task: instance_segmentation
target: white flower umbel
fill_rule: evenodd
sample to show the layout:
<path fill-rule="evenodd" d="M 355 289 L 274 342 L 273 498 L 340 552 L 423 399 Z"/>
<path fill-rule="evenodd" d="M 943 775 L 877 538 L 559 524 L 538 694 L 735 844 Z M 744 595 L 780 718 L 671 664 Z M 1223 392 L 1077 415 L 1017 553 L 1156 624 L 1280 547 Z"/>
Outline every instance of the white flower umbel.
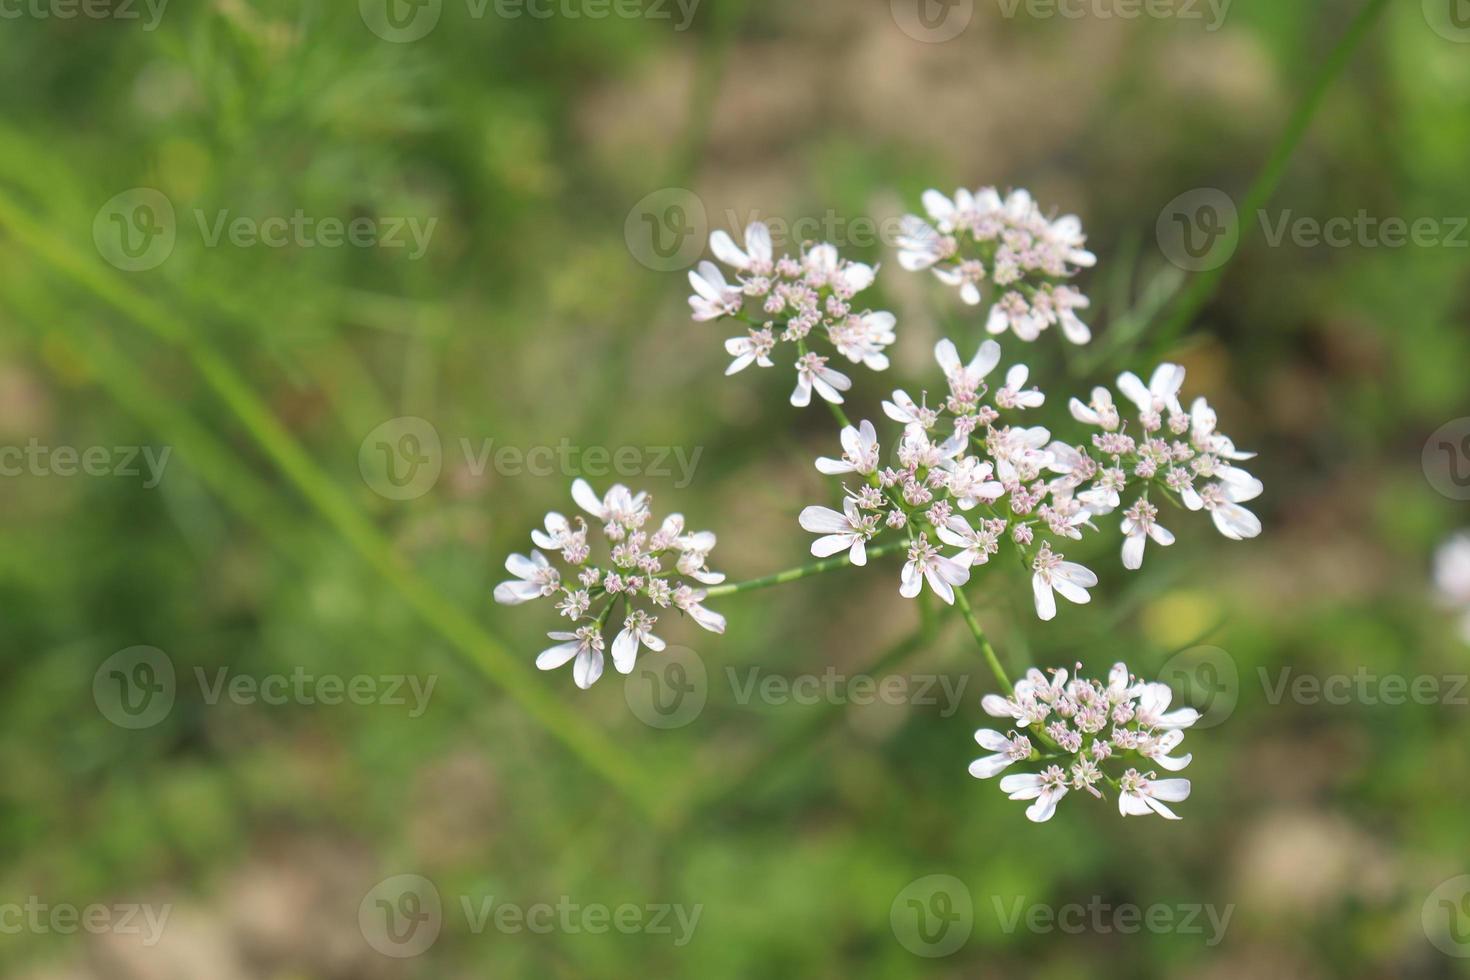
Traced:
<path fill-rule="evenodd" d="M 1074 444 L 1054 438 L 1049 428 L 1021 424 L 1021 416 L 1046 401 L 1023 364 L 1009 367 L 998 390 L 987 383 L 1000 366 L 1003 352 L 995 341 L 985 341 L 967 362 L 947 338 L 935 346 L 935 360 L 944 373 L 947 396 L 935 406 L 928 392 L 917 399 L 900 389 L 883 402 L 884 415 L 903 427 L 889 465 L 881 466 L 880 437 L 871 421 L 842 427 L 842 457 L 818 457 L 815 467 L 824 474 L 864 481 L 844 510 L 858 514 L 804 512 L 803 528 L 826 535 L 816 546 L 828 554 L 858 545 L 884 545 L 883 532 L 894 529 L 922 559 L 904 579 L 903 595 L 918 595 L 930 565 L 942 585 L 934 590 L 948 602 L 952 597 L 951 564 L 970 569 L 985 564 L 1008 540 L 1032 572 L 1036 612 L 1045 621 L 1057 616 L 1057 594 L 1075 604 L 1087 604 L 1098 579 L 1092 570 L 1061 557 L 1060 541 L 1079 541 L 1101 529 L 1096 519 L 1113 513 L 1131 499 L 1120 520 L 1122 564 L 1129 569 L 1140 569 L 1147 542 L 1171 547 L 1176 537 L 1160 520 L 1160 506 L 1166 503 L 1208 512 L 1224 535 L 1241 540 L 1260 534 L 1260 520 L 1241 505 L 1262 493 L 1262 483 L 1235 464 L 1251 457 L 1218 431 L 1215 413 L 1199 398 L 1186 415 L 1178 401 L 1185 370 L 1169 363 L 1158 368 L 1147 385 L 1130 372 L 1118 379 L 1137 415 L 1126 419 L 1108 388 L 1094 388 L 1089 402 L 1069 401 L 1072 418 L 1093 430 L 1091 438 Z M 961 549 L 956 555 L 940 555 L 939 545 Z"/>
<path fill-rule="evenodd" d="M 1460 531 L 1442 544 L 1436 552 L 1434 560 L 1434 581 L 1438 598 L 1443 606 L 1460 614 L 1460 635 L 1464 642 L 1470 645 L 1470 531 Z"/>
<path fill-rule="evenodd" d="M 775 366 L 771 355 L 778 344 L 789 343 L 796 347 L 798 382 L 790 403 L 801 408 L 810 404 L 813 389 L 831 403 L 842 403 L 841 392 L 851 387 L 850 378 L 827 365 L 828 356 L 808 348 L 823 338 L 839 357 L 879 372 L 890 366 L 885 350 L 896 341 L 896 318 L 890 312 L 861 308 L 856 297 L 873 284 L 876 270 L 868 265 L 842 259 L 833 244 L 816 244 L 795 255 L 775 256 L 769 227 L 756 221 L 745 229 L 743 249 L 722 229 L 711 234 L 710 247 L 716 258 L 730 268 L 734 283 L 716 263 L 704 260 L 690 274 L 692 319 L 700 322 L 730 318 L 749 324 L 744 335 L 729 338 L 724 344 L 732 359 L 726 374 L 738 373 L 753 364 L 763 368 Z"/>
<path fill-rule="evenodd" d="M 978 307 L 988 294 L 992 301 L 985 325 L 992 335 L 1010 331 L 1024 341 L 1033 341 L 1049 326 L 1058 325 L 1070 343 L 1087 344 L 1092 333 L 1076 312 L 1088 308 L 1090 300 L 1068 283 L 1079 269 L 1094 266 L 1096 258 L 1086 247 L 1080 219 L 1070 215 L 1049 221 L 1027 191 L 1018 189 L 1003 198 L 993 187 L 976 192 L 961 189 L 951 198 L 933 189 L 921 197 L 929 220 L 910 214 L 902 220 L 898 242 L 900 267 L 910 271 L 929 271 L 944 284 L 957 288 L 963 303 Z"/>
<path fill-rule="evenodd" d="M 1165 804 L 1182 801 L 1190 794 L 1188 779 L 1156 779 L 1153 766 L 1177 773 L 1191 762 L 1190 754 L 1176 754 L 1184 737 L 1183 726 L 1160 723 L 1182 720 L 1182 710 L 1170 716 L 1159 714 L 1159 704 L 1166 708 L 1170 699 L 1157 691 L 1164 686 L 1137 682 L 1122 662 L 1111 667 L 1107 684 L 1077 674 L 1069 680 L 1067 670 L 1054 670 L 1049 681 L 1039 670 L 1031 669 L 1008 697 L 990 694 L 981 701 L 984 711 L 1017 727 L 1007 735 L 981 728 L 974 737 L 990 753 L 970 763 L 971 775 L 985 780 L 1009 769 L 998 785 L 1012 800 L 1033 801 L 1024 813 L 1032 822 L 1044 822 L 1052 818 L 1059 802 L 1073 789 L 1101 799 L 1109 788 L 1117 793 L 1122 815 L 1158 814 L 1168 819 L 1179 819 Z M 1034 767 L 1034 771 L 1017 773 L 1014 769 Z"/>
<path fill-rule="evenodd" d="M 622 622 L 611 648 L 617 671 L 631 673 L 639 650 L 663 651 L 665 642 L 651 631 L 658 619 L 645 608 L 677 609 L 711 632 L 724 633 L 725 618 L 702 605 L 706 593 L 695 586 L 721 583 L 725 576 L 708 568 L 707 558 L 717 542 L 713 532 L 686 532 L 683 516 L 671 514 L 652 533 L 647 529 L 651 516 L 649 496 L 618 484 L 600 497 L 584 479 L 573 482 L 572 498 L 595 522 L 579 517 L 570 520 L 555 511 L 547 515 L 544 531 L 532 531 L 533 542 L 557 554 L 568 567 L 567 581 L 541 550 L 532 549 L 530 557 L 512 554 L 505 565 L 516 578 L 496 586 L 493 597 L 500 604 L 518 605 L 540 598 L 561 595 L 555 609 L 574 623 L 572 630 L 547 634 L 559 643 L 541 653 L 535 662 L 540 670 L 552 670 L 572 660 L 574 680 L 578 687 L 588 688 L 602 675 L 606 625 Z M 599 529 L 606 546 L 606 560 L 594 564 L 588 537 L 593 528 Z"/>

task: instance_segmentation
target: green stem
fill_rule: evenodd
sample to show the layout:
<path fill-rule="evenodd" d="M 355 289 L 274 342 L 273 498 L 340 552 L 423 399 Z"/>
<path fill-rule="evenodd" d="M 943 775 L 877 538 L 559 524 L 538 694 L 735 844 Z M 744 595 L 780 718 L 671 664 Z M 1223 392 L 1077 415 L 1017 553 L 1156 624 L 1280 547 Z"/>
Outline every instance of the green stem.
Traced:
<path fill-rule="evenodd" d="M 656 820 L 668 820 L 665 795 L 656 777 L 540 682 L 519 657 L 509 651 L 471 616 L 445 598 L 438 589 L 412 568 L 278 420 L 225 356 L 192 332 L 186 322 L 51 231 L 44 222 L 31 216 L 7 195 L 0 192 L 0 223 L 17 243 L 162 340 L 181 349 L 214 392 L 314 510 L 416 613 L 486 679 L 497 685 L 587 765 L 608 780 Z M 61 319 L 56 327 L 75 334 L 82 331 L 80 320 Z M 221 491 L 234 504 L 237 496 Z"/>
<path fill-rule="evenodd" d="M 827 559 L 750 581 L 714 586 L 706 590 L 709 599 L 783 584 L 836 569 L 848 567 L 852 564 L 848 555 Z M 878 558 L 906 549 L 908 545 L 906 541 L 895 541 L 867 549 L 866 554 L 869 559 Z"/>
<path fill-rule="evenodd" d="M 955 603 L 998 682 L 1008 696 L 1014 692 L 1014 686 L 1001 663 L 997 654 L 962 590 L 955 588 Z"/>
<path fill-rule="evenodd" d="M 1320 108 L 1327 93 L 1375 21 L 1388 5 L 1388 0 L 1369 0 L 1329 55 L 1313 83 L 1289 120 L 1271 155 L 1244 197 L 1239 216 L 1240 222 L 1246 222 L 1266 204 L 1277 189 L 1286 167 Z M 1184 330 L 1214 294 L 1228 265 L 1228 261 L 1199 275 L 1183 292 L 1171 316 L 1157 332 L 1155 345 L 1162 349 Z"/>

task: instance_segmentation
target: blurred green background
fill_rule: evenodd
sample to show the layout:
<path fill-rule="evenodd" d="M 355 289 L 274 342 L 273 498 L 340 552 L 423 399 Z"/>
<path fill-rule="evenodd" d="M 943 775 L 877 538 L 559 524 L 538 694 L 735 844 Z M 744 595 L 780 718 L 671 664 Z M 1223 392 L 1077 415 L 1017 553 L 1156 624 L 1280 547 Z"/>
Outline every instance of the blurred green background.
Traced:
<path fill-rule="evenodd" d="M 1433 218 L 1449 240 L 1433 245 L 1271 243 L 1251 210 L 1219 282 L 1171 265 L 1155 231 L 1169 202 L 1203 187 L 1246 198 L 1363 2 L 1235 1 L 1217 23 L 1203 4 L 1135 19 L 981 0 L 935 11 L 969 19 L 945 42 L 914 36 L 915 10 L 886 0 L 702 1 L 687 22 L 673 3 L 598 19 L 596 0 L 528 12 L 451 0 L 421 8 L 274 0 L 88 6 L 27 0 L 0 19 L 0 447 L 107 449 L 102 475 L 68 474 L 64 456 L 0 479 L 2 642 L 0 972 L 27 978 L 736 977 L 1429 977 L 1466 975 L 1470 910 L 1435 890 L 1469 871 L 1465 649 L 1430 589 L 1432 549 L 1466 520 L 1466 504 L 1432 487 L 1420 459 L 1430 433 L 1470 411 L 1470 252 L 1456 222 L 1470 214 L 1470 43 L 1453 3 L 1380 2 L 1265 204 L 1268 216 Z M 915 208 L 925 187 L 1027 186 L 1046 207 L 1081 214 L 1100 264 L 1083 278 L 1098 340 L 1065 352 L 1056 331 L 1006 356 L 1028 360 L 1057 420 L 1066 396 L 1173 357 L 1240 445 L 1260 451 L 1262 538 L 1224 542 L 1198 514 L 1174 519 L 1181 544 L 1125 577 L 1110 532 L 1076 555 L 1105 574 L 1093 604 L 1041 625 L 1011 567 L 978 576 L 970 592 L 1009 666 L 1127 663 L 1210 707 L 1213 727 L 1190 734 L 1192 794 L 1180 823 L 1118 818 L 1115 805 L 1070 797 L 1045 826 L 965 772 L 991 680 L 955 616 L 920 634 L 893 561 L 710 603 L 731 620 L 723 638 L 679 622 L 659 631 L 707 668 L 707 703 L 681 728 L 646 725 L 612 671 L 588 693 L 530 666 L 555 618 L 547 607 L 496 608 L 489 594 L 546 510 L 572 508 L 567 487 L 596 457 L 535 474 L 495 450 L 561 446 L 699 452 L 690 480 L 646 454 L 634 484 L 721 538 L 710 565 L 742 580 L 805 562 L 796 512 L 831 492 L 810 461 L 836 448 L 829 416 L 788 407 L 789 366 L 723 379 L 725 327 L 690 323 L 681 267 L 649 251 L 646 201 L 697 200 L 711 229 L 762 216 L 882 223 Z M 857 372 L 850 413 L 872 416 L 890 388 L 936 385 L 930 350 L 942 334 L 973 350 L 983 323 L 933 280 L 899 271 L 891 248 L 844 224 L 831 233 L 848 257 L 884 264 L 870 302 L 900 317 L 891 373 Z M 699 907 L 693 933 L 613 930 L 477 928 L 461 904 Z M 215 677 L 410 678 L 435 685 L 423 711 L 388 702 L 330 704 L 208 696 Z M 940 678 L 963 694 L 866 705 L 742 699 L 730 678 L 820 676 L 830 667 L 847 677 Z M 380 882 L 407 873 L 432 882 L 443 904 L 437 941 L 412 959 L 381 955 L 367 926 Z M 1006 927 L 1016 904 L 1231 909 L 1226 930 Z M 1283 673 L 1320 679 L 1361 674 L 1444 680 L 1434 704 L 1270 697 Z M 300 212 L 410 244 L 269 247 L 212 228 Z M 49 907 L 138 904 L 170 912 L 157 944 L 115 927 L 73 933 L 18 917 L 31 898 Z M 116 723 L 115 677 L 150 678 L 109 657 L 142 645 L 176 671 L 173 706 L 132 729 Z M 425 419 L 441 441 L 437 476 L 400 494 L 371 465 L 382 443 L 405 448 L 402 417 Z M 970 914 L 943 957 L 898 922 L 932 874 Z M 128 446 L 170 452 L 160 480 L 121 472 Z"/>

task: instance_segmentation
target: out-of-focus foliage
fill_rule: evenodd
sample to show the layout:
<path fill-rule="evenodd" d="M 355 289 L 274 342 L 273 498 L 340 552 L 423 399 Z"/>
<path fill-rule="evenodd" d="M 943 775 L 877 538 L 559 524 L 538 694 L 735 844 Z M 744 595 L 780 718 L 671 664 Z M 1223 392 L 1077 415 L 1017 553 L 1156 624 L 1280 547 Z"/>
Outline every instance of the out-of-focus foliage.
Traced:
<path fill-rule="evenodd" d="M 170 903 L 162 943 L 25 928 L 0 940 L 7 977 L 362 977 L 1451 976 L 1459 966 L 1425 940 L 1420 908 L 1440 882 L 1470 872 L 1465 691 L 1459 704 L 1271 703 L 1281 675 L 1463 676 L 1470 656 L 1430 597 L 1430 552 L 1467 514 L 1426 482 L 1419 460 L 1429 433 L 1470 409 L 1466 234 L 1457 247 L 1272 247 L 1265 231 L 1284 216 L 1435 218 L 1448 230 L 1470 212 L 1470 49 L 1430 29 L 1418 2 L 1392 5 L 1334 85 L 1262 219 L 1251 215 L 1220 290 L 1181 339 L 1108 339 L 1153 289 L 1171 295 L 1182 279 L 1154 242 L 1159 209 L 1191 188 L 1218 187 L 1239 201 L 1359 3 L 1236 0 L 1217 31 L 1183 19 L 1003 16 L 1011 4 L 980 2 L 961 37 L 931 45 L 905 35 L 884 1 L 704 2 L 684 32 L 661 18 L 508 17 L 446 0 L 436 30 L 412 44 L 375 37 L 354 3 L 231 0 L 167 6 L 158 21 L 38 16 L 55 0 L 0 24 L 0 446 L 171 448 L 164 477 L 0 476 L 0 625 L 3 683 L 0 903 Z M 478 456 L 503 447 L 678 447 L 696 467 L 630 479 L 722 538 L 710 564 L 741 580 L 802 563 L 808 543 L 794 515 L 825 492 L 810 460 L 836 446 L 829 417 L 788 407 L 789 367 L 724 379 L 723 329 L 688 322 L 683 274 L 641 265 L 624 234 L 630 208 L 660 187 L 690 188 L 721 228 L 756 215 L 891 222 L 927 187 L 1020 186 L 1085 221 L 1100 266 L 1087 277 L 1101 353 L 1008 345 L 1058 395 L 1178 358 L 1239 444 L 1261 452 L 1263 538 L 1232 545 L 1198 519 L 1177 521 L 1180 544 L 1125 575 L 1109 543 L 1081 557 L 1106 573 L 1092 605 L 1039 625 L 1014 569 L 991 568 L 971 592 L 1010 667 L 1127 662 L 1142 675 L 1224 653 L 1239 682 L 1227 720 L 1191 735 L 1193 792 L 1179 824 L 1118 818 L 1114 804 L 1070 798 L 1044 827 L 966 772 L 990 679 L 959 621 L 945 617 L 924 644 L 884 656 L 918 621 L 890 562 L 721 601 L 731 630 L 714 638 L 670 617 L 666 637 L 695 648 L 709 671 L 709 702 L 694 724 L 664 732 L 639 721 L 612 671 L 589 693 L 528 669 L 552 614 L 492 606 L 489 593 L 546 509 L 568 510 L 572 468 L 538 476 Z M 883 264 L 876 291 L 901 322 L 891 375 L 860 374 L 850 410 L 871 416 L 891 387 L 937 387 L 929 351 L 942 334 L 972 349 L 983 327 L 944 288 L 898 269 L 892 250 L 837 224 L 845 255 Z M 459 900 L 702 907 L 690 943 L 655 934 L 474 931 Z M 818 674 L 941 675 L 964 692 L 957 706 L 759 704 L 736 696 L 749 673 Z M 205 696 L 218 674 L 435 677 L 429 706 L 234 703 Z M 321 218 L 435 221 L 427 248 L 244 247 L 210 237 L 219 220 L 300 214 Z M 378 881 L 405 872 L 432 878 L 445 902 L 443 935 L 423 958 L 389 960 L 364 941 L 358 905 Z M 1226 934 L 1006 929 L 1017 903 L 1233 906 Z M 375 492 L 358 465 L 369 432 L 402 415 L 429 419 L 443 440 L 444 473 L 427 495 L 395 502 Z M 179 675 L 175 707 L 154 727 L 126 731 L 99 712 L 93 678 L 110 655 L 141 644 L 166 651 Z M 915 957 L 889 925 L 895 895 L 927 874 L 954 875 L 974 898 L 973 935 L 946 960 Z M 94 246 L 94 220 L 110 197 L 140 186 L 172 202 L 178 240 L 157 269 L 120 272 Z M 494 647 L 516 666 L 490 684 L 472 652 Z"/>

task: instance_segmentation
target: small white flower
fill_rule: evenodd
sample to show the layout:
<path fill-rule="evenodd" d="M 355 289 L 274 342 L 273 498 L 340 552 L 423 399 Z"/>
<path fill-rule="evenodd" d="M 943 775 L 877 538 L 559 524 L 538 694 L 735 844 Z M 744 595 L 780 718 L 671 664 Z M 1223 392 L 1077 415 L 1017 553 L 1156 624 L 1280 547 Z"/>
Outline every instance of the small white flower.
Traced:
<path fill-rule="evenodd" d="M 1180 757 L 1170 755 L 1182 742 L 1184 735 L 1181 730 L 1171 729 L 1158 736 L 1149 736 L 1140 740 L 1137 749 L 1141 755 L 1169 771 L 1176 772 L 1185 769 L 1192 760 L 1192 755 L 1187 753 Z"/>
<path fill-rule="evenodd" d="M 876 472 L 880 459 L 879 448 L 876 430 L 870 421 L 862 420 L 858 427 L 846 426 L 841 430 L 840 439 L 844 453 L 841 459 L 822 457 L 816 460 L 816 468 L 821 472 L 828 475 L 855 473 L 866 476 Z"/>
<path fill-rule="evenodd" d="M 725 343 L 726 352 L 734 359 L 725 372 L 727 376 L 735 374 L 754 363 L 763 368 L 775 366 L 769 356 L 774 348 L 775 340 L 769 328 L 762 328 L 759 330 L 751 329 L 746 337 L 736 337 L 727 339 Z"/>
<path fill-rule="evenodd" d="M 1060 767 L 1052 765 L 1039 774 L 1014 774 L 1003 777 L 999 785 L 1011 800 L 1036 800 L 1025 812 L 1028 819 L 1037 823 L 1047 822 L 1054 815 L 1057 805 L 1068 791 L 1066 774 Z"/>
<path fill-rule="evenodd" d="M 985 522 L 986 526 L 979 529 L 972 527 L 961 515 L 953 515 L 946 523 L 935 528 L 937 535 L 944 543 L 963 549 L 954 556 L 954 560 L 968 567 L 987 563 L 990 556 L 998 550 L 1000 534 L 1003 530 L 1004 521 Z"/>
<path fill-rule="evenodd" d="M 1114 431 L 1121 425 L 1121 419 L 1110 391 L 1103 387 L 1095 387 L 1092 392 L 1091 402 L 1085 406 L 1077 397 L 1070 400 L 1069 409 L 1073 418 L 1082 423 L 1100 427 L 1107 431 Z"/>
<path fill-rule="evenodd" d="M 907 215 L 901 220 L 899 233 L 896 243 L 898 250 L 898 261 L 901 267 L 908 271 L 921 271 L 932 267 L 953 252 L 953 239 L 948 240 L 926 222 L 914 215 Z"/>
<path fill-rule="evenodd" d="M 1026 365 L 1017 364 L 1008 370 L 1005 385 L 995 394 L 995 402 L 998 407 L 1009 409 L 1022 409 L 1038 407 L 1045 403 L 1045 394 L 1035 388 L 1024 388 L 1029 376 L 1029 370 Z"/>
<path fill-rule="evenodd" d="M 615 668 L 622 674 L 629 674 L 633 669 L 640 646 L 644 646 L 655 653 L 665 650 L 665 642 L 651 632 L 658 619 L 641 610 L 635 610 L 626 617 L 624 627 L 614 639 L 611 651 Z"/>
<path fill-rule="evenodd" d="M 1098 585 L 1097 576 L 1084 566 L 1063 560 L 1063 556 L 1052 552 L 1049 545 L 1043 544 L 1033 563 L 1034 574 L 1032 578 L 1035 607 L 1039 618 L 1046 622 L 1056 617 L 1055 593 L 1077 604 L 1087 604 L 1091 599 L 1087 590 Z"/>
<path fill-rule="evenodd" d="M 703 322 L 739 314 L 744 304 L 742 289 L 728 283 L 718 266 L 707 260 L 700 262 L 696 270 L 691 270 L 688 275 L 690 284 L 696 293 L 689 298 L 695 322 Z"/>
<path fill-rule="evenodd" d="M 961 510 L 969 511 L 982 502 L 993 503 L 1004 494 L 1005 488 L 1003 484 L 993 479 L 994 466 L 972 455 L 947 465 L 946 485 Z"/>
<path fill-rule="evenodd" d="M 815 505 L 804 508 L 799 517 L 799 525 L 808 532 L 825 535 L 812 543 L 810 552 L 814 557 L 827 558 L 847 549 L 852 565 L 863 566 L 866 562 L 865 542 L 873 536 L 876 530 L 877 514 L 862 514 L 855 499 L 849 497 L 844 500 L 844 511 L 840 513 L 829 508 Z"/>
<path fill-rule="evenodd" d="M 573 632 L 551 632 L 547 634 L 550 639 L 564 641 L 539 653 L 536 662 L 537 668 L 544 671 L 559 668 L 574 658 L 573 673 L 574 681 L 580 689 L 588 689 L 598 680 L 603 671 L 604 657 L 604 641 L 596 625 L 586 625 Z"/>
<path fill-rule="evenodd" d="M 1443 605 L 1462 612 L 1460 627 L 1462 639 L 1470 644 L 1470 532 L 1461 531 L 1451 537 L 1438 548 L 1434 557 L 1434 580 L 1438 596 Z"/>
<path fill-rule="evenodd" d="M 827 358 L 808 352 L 796 362 L 798 381 L 790 399 L 792 406 L 805 407 L 810 404 L 813 388 L 827 401 L 836 404 L 844 403 L 840 392 L 851 389 L 852 382 L 846 375 L 826 366 Z"/>
<path fill-rule="evenodd" d="M 939 417 L 939 411 L 917 403 L 904 390 L 895 390 L 892 394 L 892 401 L 885 400 L 882 404 L 884 414 L 889 418 L 905 425 L 906 429 L 924 431 L 930 429 L 936 424 Z"/>
<path fill-rule="evenodd" d="M 518 605 L 538 598 L 555 595 L 560 586 L 560 574 L 548 561 L 545 555 L 538 550 L 532 549 L 530 557 L 512 553 L 506 560 L 505 567 L 518 580 L 505 582 L 496 586 L 493 595 L 496 602 L 507 605 Z"/>
<path fill-rule="evenodd" d="M 1170 546 L 1175 542 L 1175 535 L 1156 523 L 1158 509 L 1141 497 L 1125 514 L 1121 526 L 1125 539 L 1122 546 L 1122 562 L 1126 569 L 1135 570 L 1141 568 L 1147 539 L 1151 537 L 1161 546 Z"/>
<path fill-rule="evenodd" d="M 1209 511 L 1217 530 L 1226 537 L 1233 540 L 1245 540 L 1258 536 L 1262 530 L 1261 520 L 1254 514 L 1240 504 L 1259 497 L 1263 487 L 1257 480 L 1249 484 L 1229 483 L 1225 482 L 1207 485 L 1193 498 L 1199 506 Z M 1194 509 L 1190 496 L 1185 496 L 1186 505 Z"/>
<path fill-rule="evenodd" d="M 1185 379 L 1185 369 L 1179 365 L 1164 363 L 1156 369 L 1147 387 L 1134 372 L 1125 372 L 1118 377 L 1117 384 L 1119 391 L 1134 404 L 1144 416 L 1161 416 L 1167 411 L 1176 415 L 1183 412 L 1177 395 Z"/>
<path fill-rule="evenodd" d="M 1190 707 L 1179 708 L 1172 712 L 1168 711 L 1173 695 L 1172 690 L 1165 684 L 1155 682 L 1144 684 L 1138 695 L 1137 720 L 1139 725 L 1146 728 L 1169 729 L 1185 729 L 1195 724 L 1199 717 L 1198 711 Z"/>
<path fill-rule="evenodd" d="M 1230 439 L 1216 431 L 1217 416 L 1204 397 L 1197 397 L 1190 407 L 1190 429 L 1191 439 L 1197 449 L 1215 456 L 1236 461 L 1243 461 L 1255 458 L 1256 453 L 1237 450 Z"/>
<path fill-rule="evenodd" d="M 707 585 L 715 585 L 724 582 L 726 577 L 723 573 L 714 572 L 708 569 L 706 562 L 709 554 L 717 544 L 717 537 L 713 532 L 703 531 L 679 537 L 672 543 L 682 552 L 675 566 L 680 573 Z"/>
<path fill-rule="evenodd" d="M 972 395 L 978 391 L 984 380 L 999 364 L 1002 352 L 999 344 L 992 340 L 984 341 L 968 364 L 962 363 L 955 344 L 947 338 L 936 343 L 935 358 L 944 373 L 953 393 L 957 395 L 966 394 Z"/>
<path fill-rule="evenodd" d="M 1032 427 L 1007 427 L 993 431 L 987 439 L 987 448 L 996 462 L 997 472 L 1001 481 L 1006 484 L 1029 481 L 1053 461 L 1052 454 L 1045 449 L 1051 439 L 1050 431 L 1042 426 Z"/>
<path fill-rule="evenodd" d="M 842 261 L 834 244 L 821 243 L 809 250 L 804 257 L 803 263 L 807 272 L 807 278 L 812 284 L 830 286 L 845 296 L 852 296 L 871 285 L 875 277 L 875 268 L 862 263 Z"/>
<path fill-rule="evenodd" d="M 964 585 L 970 578 L 970 569 L 966 565 L 940 555 L 928 541 L 926 535 L 920 534 L 918 538 L 909 548 L 908 559 L 902 571 L 900 594 L 906 598 L 916 598 L 922 590 L 923 585 L 926 580 L 931 588 L 946 604 L 954 604 L 954 587 Z"/>
<path fill-rule="evenodd" d="M 585 479 L 579 478 L 573 482 L 572 493 L 574 501 L 588 513 L 607 524 L 619 524 L 629 527 L 639 526 L 648 518 L 647 493 L 632 494 L 626 486 L 619 484 L 612 486 L 604 497 L 599 498 Z"/>
<path fill-rule="evenodd" d="M 1009 738 L 999 732 L 988 729 L 976 730 L 974 737 L 979 745 L 994 754 L 974 760 L 969 767 L 970 774 L 976 778 L 984 779 L 993 777 L 1015 763 L 1028 759 L 1032 752 L 1031 742 L 1026 736 L 1014 734 Z"/>
<path fill-rule="evenodd" d="M 673 592 L 672 599 L 674 605 L 691 616 L 695 623 L 705 630 L 718 634 L 724 634 L 726 627 L 726 620 L 724 616 L 707 609 L 701 604 L 707 594 L 702 590 L 695 590 L 687 585 L 681 585 Z"/>
<path fill-rule="evenodd" d="M 1074 215 L 1065 215 L 1050 224 L 1046 232 L 1052 243 L 1066 251 L 1066 261 L 1079 267 L 1090 268 L 1096 264 L 1096 256 L 1085 248 L 1086 239 L 1080 219 Z"/>
<path fill-rule="evenodd" d="M 1180 802 L 1188 798 L 1190 791 L 1190 782 L 1185 779 L 1168 779 L 1160 780 L 1139 774 L 1135 769 L 1129 769 L 1123 776 L 1120 784 L 1119 811 L 1124 816 L 1156 813 L 1171 821 L 1181 819 L 1163 802 Z"/>
<path fill-rule="evenodd" d="M 709 246 L 720 261 L 734 268 L 759 275 L 768 275 L 772 267 L 773 254 L 771 234 L 766 224 L 757 221 L 749 224 L 745 231 L 745 250 L 740 249 L 723 229 L 712 232 Z"/>

